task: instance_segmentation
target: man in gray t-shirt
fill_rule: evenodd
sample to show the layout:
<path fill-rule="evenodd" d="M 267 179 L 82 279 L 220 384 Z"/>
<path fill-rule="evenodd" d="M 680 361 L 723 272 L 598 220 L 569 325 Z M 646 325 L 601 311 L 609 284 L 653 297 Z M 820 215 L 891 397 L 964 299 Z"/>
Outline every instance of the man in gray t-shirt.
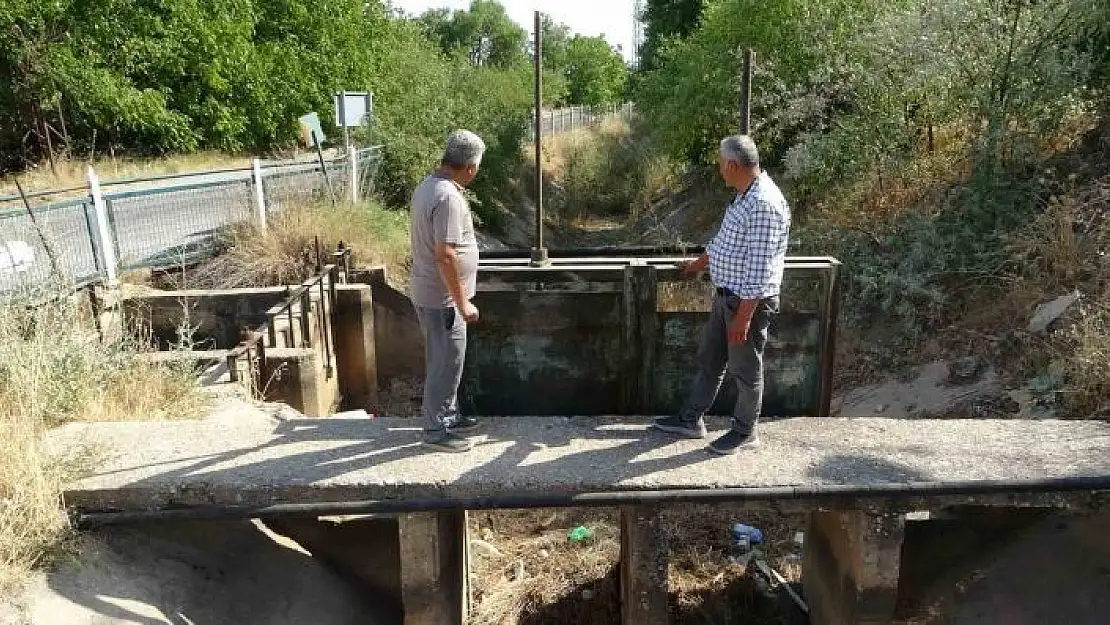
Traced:
<path fill-rule="evenodd" d="M 479 252 L 471 214 L 462 190 L 477 174 L 486 147 L 481 139 L 471 131 L 459 130 L 449 135 L 440 168 L 423 180 L 414 192 L 411 204 L 411 246 L 412 250 L 411 295 L 425 340 L 425 377 L 422 412 L 425 421 L 423 445 L 442 451 L 462 452 L 471 449 L 470 441 L 459 434 L 478 427 L 478 420 L 459 415 L 457 396 L 466 352 L 467 324 L 478 321 L 479 311 L 470 301 L 475 295 Z"/>

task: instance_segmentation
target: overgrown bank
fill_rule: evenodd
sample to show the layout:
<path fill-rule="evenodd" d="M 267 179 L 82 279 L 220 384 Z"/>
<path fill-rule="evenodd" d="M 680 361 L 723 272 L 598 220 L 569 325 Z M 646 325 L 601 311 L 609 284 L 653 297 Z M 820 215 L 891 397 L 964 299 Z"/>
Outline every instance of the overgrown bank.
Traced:
<path fill-rule="evenodd" d="M 82 458 L 59 458 L 49 454 L 41 438 L 47 429 L 72 421 L 186 418 L 198 415 L 205 404 L 194 376 L 188 370 L 147 362 L 137 356 L 142 347 L 125 342 L 104 341 L 89 316 L 82 297 L 70 297 L 63 291 L 52 302 L 11 296 L 0 303 L 0 433 L 3 448 L 0 457 L 0 598 L 16 596 L 30 568 L 41 566 L 58 554 L 71 532 L 61 505 L 63 483 L 82 469 Z"/>

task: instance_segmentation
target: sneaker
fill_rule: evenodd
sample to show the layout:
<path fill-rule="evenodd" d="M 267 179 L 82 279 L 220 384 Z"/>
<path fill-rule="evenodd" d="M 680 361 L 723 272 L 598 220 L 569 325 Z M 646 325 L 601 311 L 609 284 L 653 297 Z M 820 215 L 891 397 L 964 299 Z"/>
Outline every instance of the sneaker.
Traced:
<path fill-rule="evenodd" d="M 759 446 L 759 441 L 758 436 L 754 433 L 743 434 L 734 430 L 731 430 L 711 443 L 708 447 L 710 452 L 720 455 L 729 455 L 735 453 L 740 449 L 753 448 Z"/>
<path fill-rule="evenodd" d="M 458 453 L 472 450 L 472 444 L 470 440 L 448 431 L 444 432 L 425 432 L 422 442 L 422 446 L 438 451 Z"/>
<path fill-rule="evenodd" d="M 655 419 L 651 427 L 663 432 L 680 436 L 685 438 L 700 439 L 707 437 L 707 430 L 703 420 L 699 418 L 695 421 L 685 420 L 678 416 L 670 416 L 666 417 L 659 417 Z"/>
<path fill-rule="evenodd" d="M 450 432 L 456 432 L 463 433 L 472 431 L 477 429 L 482 425 L 480 421 L 472 417 L 463 416 L 459 416 L 451 422 L 446 428 Z"/>

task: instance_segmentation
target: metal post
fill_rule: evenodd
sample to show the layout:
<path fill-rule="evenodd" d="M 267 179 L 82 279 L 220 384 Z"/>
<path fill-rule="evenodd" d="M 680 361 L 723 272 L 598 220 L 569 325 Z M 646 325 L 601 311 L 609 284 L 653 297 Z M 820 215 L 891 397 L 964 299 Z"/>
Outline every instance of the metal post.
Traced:
<path fill-rule="evenodd" d="M 354 146 L 348 146 L 349 188 L 350 200 L 353 204 L 359 202 L 359 185 L 358 152 Z"/>
<path fill-rule="evenodd" d="M 254 197 L 258 214 L 258 220 L 260 229 L 264 231 L 267 229 L 267 211 L 266 207 L 262 173 L 260 159 L 254 158 L 252 161 L 252 172 L 254 188 Z"/>
<path fill-rule="evenodd" d="M 344 139 L 344 145 L 345 149 L 349 148 L 350 144 L 349 130 L 346 124 L 346 91 L 341 91 L 338 98 L 339 102 L 338 111 L 337 111 L 339 118 L 339 125 L 342 126 Z"/>
<path fill-rule="evenodd" d="M 534 143 L 535 155 L 535 200 L 536 204 L 535 221 L 535 245 L 532 250 L 531 261 L 532 266 L 543 266 L 549 264 L 548 253 L 543 240 L 543 221 L 544 217 L 543 198 L 542 157 L 542 48 L 541 15 L 539 11 L 534 12 L 534 79 L 535 83 L 534 104 L 536 135 Z"/>
<path fill-rule="evenodd" d="M 743 72 L 741 79 L 741 106 L 740 133 L 746 135 L 750 134 L 751 125 L 750 114 L 751 100 L 752 72 L 754 60 L 754 52 L 751 48 L 744 51 Z"/>
<path fill-rule="evenodd" d="M 96 213 L 100 249 L 103 253 L 105 274 L 108 282 L 112 283 L 116 281 L 118 277 L 117 271 L 118 261 L 112 235 L 110 231 L 108 211 L 101 190 L 98 177 L 93 167 L 89 166 L 86 172 L 90 195 L 92 199 Z"/>

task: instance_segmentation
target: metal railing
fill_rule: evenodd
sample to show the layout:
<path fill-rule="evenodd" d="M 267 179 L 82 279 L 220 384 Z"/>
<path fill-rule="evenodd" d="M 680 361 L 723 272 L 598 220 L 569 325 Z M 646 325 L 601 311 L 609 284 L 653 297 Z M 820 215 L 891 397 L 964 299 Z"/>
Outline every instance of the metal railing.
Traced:
<path fill-rule="evenodd" d="M 599 125 L 608 119 L 619 118 L 627 121 L 631 120 L 633 113 L 633 107 L 631 103 L 601 107 L 592 107 L 578 106 L 544 111 L 541 116 L 541 123 L 543 134 L 545 138 L 583 128 L 591 127 Z M 535 124 L 534 119 L 529 125 L 528 139 L 534 142 L 535 134 Z"/>
<path fill-rule="evenodd" d="M 30 210 L 21 196 L 0 196 L 0 292 L 45 286 L 53 281 L 76 286 L 97 279 L 115 280 L 119 272 L 193 264 L 217 254 L 221 234 L 241 223 L 267 227 L 268 218 L 292 206 L 325 201 L 357 201 L 371 197 L 381 156 L 381 146 L 350 151 L 342 157 L 325 160 L 322 169 L 318 161 L 264 162 L 256 159 L 248 168 L 231 168 L 101 182 L 90 167 L 87 187 L 38 191 L 26 195 Z"/>
<path fill-rule="evenodd" d="M 344 247 L 330 254 L 328 264 L 318 264 L 317 273 L 296 288 L 287 288 L 286 297 L 266 312 L 266 323 L 246 333 L 246 339 L 226 355 L 226 362 L 231 382 L 242 383 L 244 372 L 240 370 L 240 363 L 244 363 L 251 393 L 262 396 L 270 379 L 266 358 L 266 350 L 280 348 L 322 348 L 326 378 L 333 377 L 334 328 L 336 305 L 336 284 L 346 284 L 350 268 L 351 248 Z M 319 304 L 313 307 L 313 299 L 317 295 Z"/>

